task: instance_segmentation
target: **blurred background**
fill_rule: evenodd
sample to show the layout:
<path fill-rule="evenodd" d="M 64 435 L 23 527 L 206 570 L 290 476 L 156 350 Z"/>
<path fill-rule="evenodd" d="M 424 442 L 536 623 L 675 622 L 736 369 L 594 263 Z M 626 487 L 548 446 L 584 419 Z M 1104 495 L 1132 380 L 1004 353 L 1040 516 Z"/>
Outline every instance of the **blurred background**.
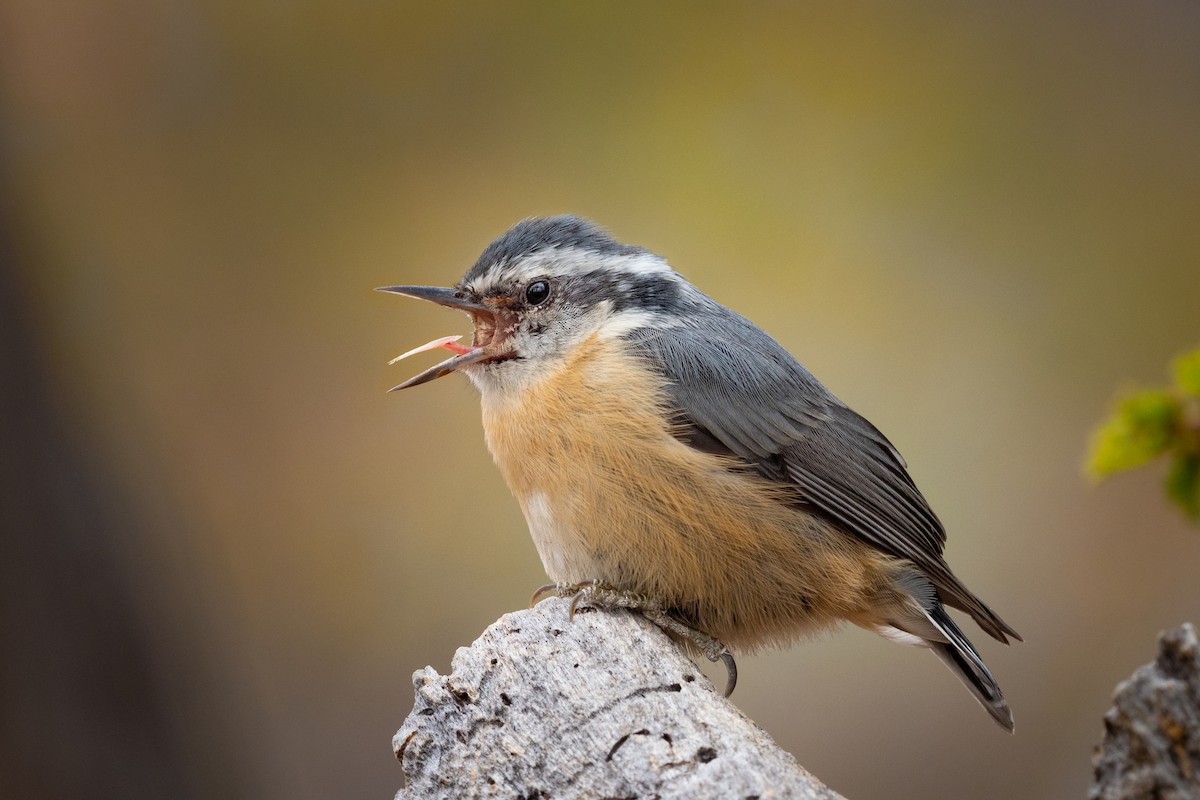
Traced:
<path fill-rule="evenodd" d="M 1197 3 L 673 3 L 514 4 L 8 0 L 0 4 L 0 504 L 0 795 L 15 797 L 389 797 L 403 782 L 389 740 L 412 706 L 411 672 L 428 664 L 448 672 L 452 655 L 504 612 L 522 607 L 544 576 L 523 521 L 484 448 L 476 393 L 461 376 L 390 397 L 384 391 L 426 364 L 385 362 L 415 344 L 469 328 L 462 315 L 370 291 L 388 283 L 453 283 L 489 241 L 523 216 L 571 211 L 664 255 L 700 287 L 757 321 L 894 440 L 950 533 L 948 556 L 957 573 L 1026 637 L 1008 649 L 968 629 L 1011 699 L 1018 733 L 1004 736 L 935 659 L 855 630 L 740 662 L 736 704 L 829 785 L 851 798 L 1082 798 L 1113 685 L 1154 656 L 1157 632 L 1200 617 L 1200 537 L 1160 497 L 1161 465 L 1093 487 L 1080 474 L 1089 433 L 1121 387 L 1165 382 L 1168 359 L 1200 342 L 1200 13 Z"/>

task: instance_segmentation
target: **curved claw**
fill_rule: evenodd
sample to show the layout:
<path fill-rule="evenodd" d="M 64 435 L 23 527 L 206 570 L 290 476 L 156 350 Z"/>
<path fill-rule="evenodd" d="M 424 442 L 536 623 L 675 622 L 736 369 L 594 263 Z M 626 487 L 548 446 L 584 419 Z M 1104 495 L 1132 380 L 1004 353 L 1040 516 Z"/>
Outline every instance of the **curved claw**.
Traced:
<path fill-rule="evenodd" d="M 568 611 L 568 618 L 569 622 L 573 622 L 574 617 L 576 613 L 577 607 L 581 600 L 585 599 L 585 595 L 588 593 L 588 589 L 584 588 L 574 594 L 570 601 Z"/>
<path fill-rule="evenodd" d="M 724 693 L 724 697 L 728 698 L 732 695 L 737 683 L 737 670 L 736 663 L 732 654 L 727 650 L 719 655 L 727 670 L 727 680 Z"/>
<path fill-rule="evenodd" d="M 529 605 L 530 609 L 534 606 L 542 599 L 549 594 L 557 592 L 560 588 L 560 585 L 556 583 L 549 583 L 540 587 L 532 594 Z"/>

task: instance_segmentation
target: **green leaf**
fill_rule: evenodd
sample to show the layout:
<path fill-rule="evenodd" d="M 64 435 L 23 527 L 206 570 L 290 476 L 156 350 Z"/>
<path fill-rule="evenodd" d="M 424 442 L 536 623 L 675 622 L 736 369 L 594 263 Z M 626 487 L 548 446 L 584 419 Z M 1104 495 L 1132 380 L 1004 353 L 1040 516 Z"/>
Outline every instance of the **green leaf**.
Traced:
<path fill-rule="evenodd" d="M 1088 472 L 1097 479 L 1138 466 L 1167 451 L 1173 443 L 1172 439 L 1180 411 L 1178 402 L 1171 392 L 1164 390 L 1147 390 L 1128 396 L 1119 402 L 1111 417 L 1094 432 L 1087 467 Z"/>
<path fill-rule="evenodd" d="M 1192 352 L 1177 357 L 1172 364 L 1173 372 L 1176 384 L 1184 393 L 1200 396 L 1200 348 Z"/>
<path fill-rule="evenodd" d="M 1166 488 L 1168 495 L 1183 511 L 1188 518 L 1195 522 L 1200 522 L 1200 455 L 1185 452 L 1175 458 L 1166 480 Z"/>

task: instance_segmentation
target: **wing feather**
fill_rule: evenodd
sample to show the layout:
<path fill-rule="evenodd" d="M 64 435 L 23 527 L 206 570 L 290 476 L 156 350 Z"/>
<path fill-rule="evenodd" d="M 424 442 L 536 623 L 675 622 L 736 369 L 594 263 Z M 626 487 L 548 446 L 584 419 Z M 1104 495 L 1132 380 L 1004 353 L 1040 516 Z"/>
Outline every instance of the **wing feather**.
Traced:
<path fill-rule="evenodd" d="M 866 542 L 891 555 L 911 561 L 931 579 L 946 602 L 970 613 L 984 629 L 1001 640 L 1016 634 L 956 579 L 942 557 L 946 536 L 944 528 L 915 485 L 899 452 L 876 427 L 839 401 L 811 373 L 774 340 L 745 318 L 715 303 L 703 313 L 704 325 L 691 324 L 633 331 L 627 336 L 631 346 L 664 374 L 684 440 L 711 452 L 719 451 L 737 457 L 769 479 L 789 484 L 800 501 Z"/>

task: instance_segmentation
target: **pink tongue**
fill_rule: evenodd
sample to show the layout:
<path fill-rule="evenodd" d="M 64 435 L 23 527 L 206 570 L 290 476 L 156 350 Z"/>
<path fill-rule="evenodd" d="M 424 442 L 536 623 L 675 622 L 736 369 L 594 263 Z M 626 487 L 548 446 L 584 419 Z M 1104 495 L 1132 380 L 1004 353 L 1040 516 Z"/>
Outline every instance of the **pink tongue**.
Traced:
<path fill-rule="evenodd" d="M 474 351 L 479 348 L 461 345 L 456 342 L 463 337 L 460 335 L 444 337 L 437 339 L 415 348 L 403 354 L 392 359 L 387 363 L 392 364 L 418 353 L 440 348 L 448 350 L 456 354 L 460 355 Z"/>

